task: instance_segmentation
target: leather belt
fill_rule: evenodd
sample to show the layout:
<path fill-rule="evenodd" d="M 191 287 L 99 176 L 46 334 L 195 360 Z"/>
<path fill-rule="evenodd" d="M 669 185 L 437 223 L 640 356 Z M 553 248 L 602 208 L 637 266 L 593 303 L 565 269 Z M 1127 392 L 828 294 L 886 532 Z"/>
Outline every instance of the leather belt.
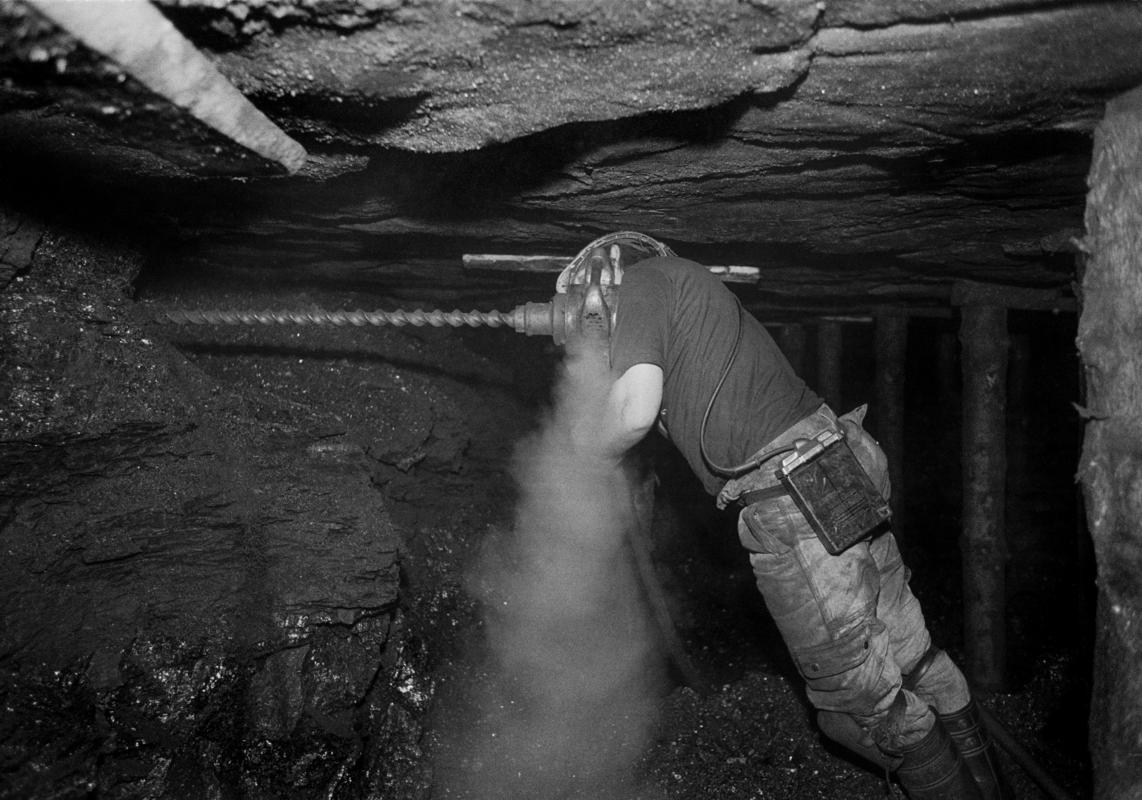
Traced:
<path fill-rule="evenodd" d="M 773 486 L 744 492 L 738 497 L 736 502 L 744 507 L 759 502 L 767 501 L 789 496 L 789 492 L 781 485 Z"/>

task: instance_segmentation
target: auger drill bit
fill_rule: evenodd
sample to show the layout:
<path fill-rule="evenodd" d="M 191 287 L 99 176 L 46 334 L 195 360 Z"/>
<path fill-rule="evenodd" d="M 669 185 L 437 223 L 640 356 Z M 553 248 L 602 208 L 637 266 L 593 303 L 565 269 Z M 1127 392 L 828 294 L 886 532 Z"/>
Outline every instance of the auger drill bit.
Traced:
<path fill-rule="evenodd" d="M 303 311 L 269 310 L 166 309 L 156 312 L 155 317 L 157 322 L 184 325 L 271 325 L 382 326 L 403 327 L 407 325 L 442 327 L 507 327 L 527 335 L 555 335 L 562 326 L 556 319 L 556 307 L 563 304 L 555 302 L 529 302 L 516 307 L 510 312 L 493 311 L 487 312 L 454 310 L 449 312 L 439 310 L 349 311 L 310 310 Z"/>

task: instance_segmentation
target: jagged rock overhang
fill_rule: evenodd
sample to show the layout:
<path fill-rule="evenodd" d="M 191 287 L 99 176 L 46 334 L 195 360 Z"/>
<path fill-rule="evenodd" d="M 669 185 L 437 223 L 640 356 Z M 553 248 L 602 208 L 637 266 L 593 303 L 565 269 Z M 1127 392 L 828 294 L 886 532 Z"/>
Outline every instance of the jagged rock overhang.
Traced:
<path fill-rule="evenodd" d="M 90 139 L 80 155 L 38 154 L 16 191 L 52 192 L 52 178 L 71 186 L 84 171 L 107 185 L 112 204 L 131 206 L 158 231 L 210 242 L 200 256 L 217 264 L 258 262 L 271 268 L 416 258 L 429 272 L 467 252 L 572 253 L 597 234 L 618 228 L 645 230 L 700 261 L 757 265 L 774 297 L 824 294 L 862 298 L 871 291 L 915 301 L 948 295 L 951 281 L 963 279 L 1052 290 L 1070 286 L 1089 161 L 1089 134 L 1106 98 L 1142 81 L 1142 8 L 1135 3 L 985 2 L 884 3 L 730 2 L 629 4 L 485 3 L 215 3 L 168 0 L 157 5 L 255 104 L 310 150 L 300 177 L 248 184 L 174 178 L 123 138 Z M 9 112 L 3 116 L 35 140 L 39 120 Z"/>

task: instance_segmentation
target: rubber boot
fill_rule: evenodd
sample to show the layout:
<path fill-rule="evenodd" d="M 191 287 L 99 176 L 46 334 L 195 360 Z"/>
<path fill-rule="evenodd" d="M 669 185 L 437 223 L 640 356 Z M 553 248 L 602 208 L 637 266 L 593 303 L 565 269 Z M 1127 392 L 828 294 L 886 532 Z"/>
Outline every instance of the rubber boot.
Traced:
<path fill-rule="evenodd" d="M 817 714 L 818 725 L 826 736 L 860 758 L 878 767 L 886 773 L 893 772 L 899 767 L 901 759 L 897 756 L 889 756 L 876 746 L 869 734 L 862 729 L 851 716 L 837 712 L 822 711 Z"/>
<path fill-rule="evenodd" d="M 911 747 L 901 751 L 902 760 L 896 777 L 911 800 L 982 800 L 982 795 L 965 762 L 955 747 L 947 730 L 938 719 L 921 741 Z"/>
<path fill-rule="evenodd" d="M 1013 794 L 1002 773 L 991 738 L 982 722 L 978 705 L 974 699 L 960 711 L 945 715 L 939 715 L 940 720 L 948 732 L 979 788 L 983 800 L 1012 800 Z"/>

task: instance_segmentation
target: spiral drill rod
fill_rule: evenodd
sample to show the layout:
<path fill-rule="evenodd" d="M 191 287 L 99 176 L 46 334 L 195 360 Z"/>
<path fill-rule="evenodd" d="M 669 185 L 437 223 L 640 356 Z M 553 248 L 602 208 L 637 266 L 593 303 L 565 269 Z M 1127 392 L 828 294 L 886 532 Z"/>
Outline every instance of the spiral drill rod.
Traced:
<path fill-rule="evenodd" d="M 531 302 L 518 306 L 510 312 L 444 311 L 437 310 L 427 311 L 341 311 L 317 310 L 295 311 L 271 310 L 260 311 L 207 309 L 203 310 L 169 309 L 158 311 L 155 316 L 157 322 L 166 323 L 200 325 L 273 325 L 392 326 L 477 327 L 484 326 L 496 328 L 506 326 L 526 335 L 552 335 L 557 337 L 564 331 L 563 304 L 555 301 L 543 303 Z"/>
<path fill-rule="evenodd" d="M 441 327 L 445 326 L 460 327 L 466 325 L 470 327 L 513 325 L 511 315 L 499 311 L 483 312 L 454 310 L 450 312 L 434 311 L 338 311 L 318 310 L 298 311 L 186 310 L 173 309 L 159 312 L 159 320 L 179 324 L 204 325 L 271 325 L 275 324 L 353 326 L 386 326 L 402 327 L 406 325 Z"/>

